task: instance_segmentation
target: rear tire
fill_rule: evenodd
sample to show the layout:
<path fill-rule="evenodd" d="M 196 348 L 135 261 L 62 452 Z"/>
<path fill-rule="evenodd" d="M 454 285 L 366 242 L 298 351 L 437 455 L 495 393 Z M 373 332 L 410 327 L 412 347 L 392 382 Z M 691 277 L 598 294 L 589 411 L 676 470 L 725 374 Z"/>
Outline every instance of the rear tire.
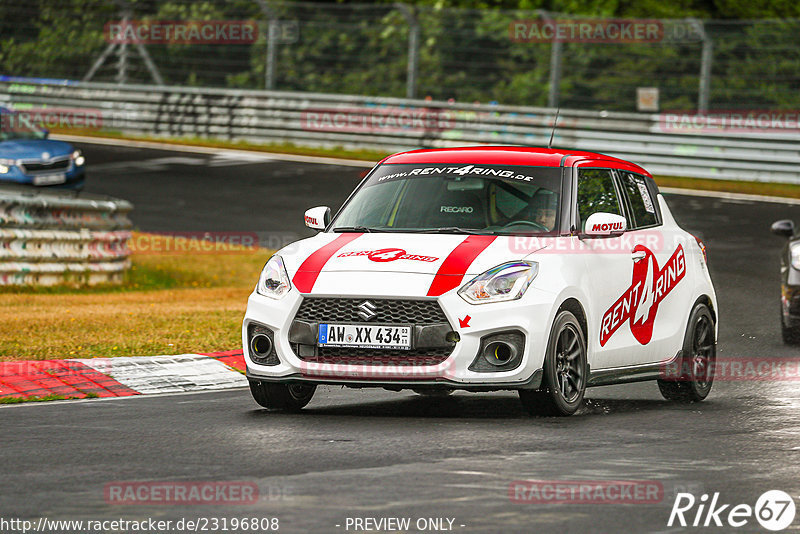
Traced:
<path fill-rule="evenodd" d="M 252 380 L 249 382 L 252 395 L 257 404 L 269 410 L 295 412 L 299 411 L 309 403 L 314 394 L 316 389 L 316 385 L 300 384 L 284 384 L 263 382 L 256 380 Z"/>
<path fill-rule="evenodd" d="M 585 337 L 578 320 L 571 311 L 564 310 L 558 314 L 552 327 L 544 362 L 543 384 L 539 390 L 519 390 L 520 399 L 524 409 L 531 415 L 560 416 L 568 416 L 575 413 L 583 402 L 587 380 L 587 351 Z"/>
<path fill-rule="evenodd" d="M 713 384 L 713 368 L 716 358 L 715 325 L 710 311 L 706 304 L 697 304 L 691 314 L 684 339 L 680 364 L 680 374 L 678 378 L 666 380 L 658 380 L 659 390 L 664 398 L 673 402 L 686 403 L 700 402 L 708 396 Z"/>

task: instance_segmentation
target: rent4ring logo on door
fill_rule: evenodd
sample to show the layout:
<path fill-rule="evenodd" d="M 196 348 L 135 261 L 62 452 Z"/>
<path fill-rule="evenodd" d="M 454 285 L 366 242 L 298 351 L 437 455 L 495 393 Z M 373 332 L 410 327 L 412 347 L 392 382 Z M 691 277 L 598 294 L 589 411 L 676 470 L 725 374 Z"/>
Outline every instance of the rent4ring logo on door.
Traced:
<path fill-rule="evenodd" d="M 681 244 L 666 263 L 663 269 L 659 269 L 656 257 L 651 250 L 642 245 L 637 245 L 632 252 L 644 255 L 634 264 L 631 285 L 616 302 L 605 312 L 601 324 L 600 343 L 603 347 L 613 335 L 628 320 L 632 333 L 642 346 L 648 344 L 652 337 L 653 327 L 659 304 L 676 286 L 686 274 L 685 253 Z"/>

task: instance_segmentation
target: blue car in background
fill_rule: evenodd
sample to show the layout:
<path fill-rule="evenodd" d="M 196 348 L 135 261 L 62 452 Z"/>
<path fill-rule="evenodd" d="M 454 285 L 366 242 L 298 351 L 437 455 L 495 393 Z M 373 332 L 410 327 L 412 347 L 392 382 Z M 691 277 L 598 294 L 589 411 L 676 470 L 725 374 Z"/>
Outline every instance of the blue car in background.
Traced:
<path fill-rule="evenodd" d="M 0 181 L 0 185 L 5 183 L 41 187 L 51 187 L 81 190 L 85 179 L 85 158 L 81 152 L 66 142 L 48 139 L 48 131 L 35 124 L 31 124 L 25 114 L 0 107 Z"/>

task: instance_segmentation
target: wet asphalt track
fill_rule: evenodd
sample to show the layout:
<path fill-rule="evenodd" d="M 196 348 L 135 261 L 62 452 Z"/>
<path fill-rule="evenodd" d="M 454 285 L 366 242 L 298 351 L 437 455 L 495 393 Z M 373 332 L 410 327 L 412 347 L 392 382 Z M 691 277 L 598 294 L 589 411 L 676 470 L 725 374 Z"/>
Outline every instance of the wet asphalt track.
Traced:
<path fill-rule="evenodd" d="M 568 419 L 529 418 L 523 414 L 513 393 L 461 394 L 442 400 L 422 398 L 410 393 L 322 388 L 301 415 L 273 414 L 259 410 L 246 390 L 185 395 L 17 406 L 0 409 L 0 517 L 112 519 L 116 518 L 279 517 L 281 532 L 345 532 L 346 517 L 448 517 L 457 532 L 726 532 L 732 529 L 666 527 L 675 492 L 687 490 L 696 494 L 720 492 L 720 502 L 754 504 L 761 492 L 779 488 L 793 495 L 800 506 L 800 382 L 718 382 L 706 403 L 680 407 L 663 401 L 654 382 L 590 389 L 586 409 Z M 244 163 L 221 156 L 84 145 L 90 171 L 87 191 L 119 196 L 135 202 L 134 223 L 143 231 L 247 231 L 275 241 L 304 236 L 303 208 L 324 203 L 337 208 L 359 179 L 360 168 L 258 159 Z M 798 358 L 798 351 L 781 344 L 778 326 L 780 240 L 767 233 L 772 220 L 789 216 L 800 222 L 800 207 L 671 195 L 669 202 L 681 226 L 704 237 L 719 300 L 721 323 L 718 357 Z M 259 484 L 260 502 L 245 506 L 111 506 L 104 503 L 103 488 L 107 482 L 136 480 L 247 480 Z M 614 479 L 658 481 L 664 486 L 664 501 L 648 505 L 520 504 L 509 502 L 508 485 L 518 479 Z M 765 532 L 753 518 L 740 532 Z M 800 531 L 800 518 L 789 528 Z"/>

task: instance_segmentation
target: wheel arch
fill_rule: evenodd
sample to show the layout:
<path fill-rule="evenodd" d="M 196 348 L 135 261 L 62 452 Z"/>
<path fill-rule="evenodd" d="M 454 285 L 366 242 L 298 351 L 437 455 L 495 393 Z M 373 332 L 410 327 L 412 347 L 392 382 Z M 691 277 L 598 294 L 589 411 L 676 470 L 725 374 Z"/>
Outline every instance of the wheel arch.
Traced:
<path fill-rule="evenodd" d="M 557 317 L 560 312 L 566 310 L 574 314 L 578 320 L 584 336 L 588 344 L 588 324 L 585 310 L 577 298 L 570 297 L 563 301 L 557 310 L 555 316 Z"/>
<path fill-rule="evenodd" d="M 717 324 L 717 313 L 712 300 L 708 295 L 704 294 L 697 298 L 692 306 L 692 310 L 699 304 L 705 304 L 710 311 L 713 320 L 715 325 Z"/>

